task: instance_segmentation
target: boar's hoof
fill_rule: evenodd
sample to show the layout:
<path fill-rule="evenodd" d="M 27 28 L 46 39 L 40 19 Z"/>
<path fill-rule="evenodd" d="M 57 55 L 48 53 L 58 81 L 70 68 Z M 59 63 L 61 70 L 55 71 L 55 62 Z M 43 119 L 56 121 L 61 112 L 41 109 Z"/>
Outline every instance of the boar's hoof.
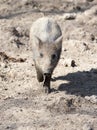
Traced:
<path fill-rule="evenodd" d="M 43 78 L 44 79 L 42 75 L 37 75 L 37 79 L 39 82 L 43 82 Z"/>
<path fill-rule="evenodd" d="M 41 72 L 37 71 L 37 79 L 39 82 L 43 82 L 44 78 L 43 79 L 43 74 Z"/>
<path fill-rule="evenodd" d="M 44 92 L 48 94 L 51 93 L 51 89 L 49 87 L 45 86 L 44 87 Z"/>

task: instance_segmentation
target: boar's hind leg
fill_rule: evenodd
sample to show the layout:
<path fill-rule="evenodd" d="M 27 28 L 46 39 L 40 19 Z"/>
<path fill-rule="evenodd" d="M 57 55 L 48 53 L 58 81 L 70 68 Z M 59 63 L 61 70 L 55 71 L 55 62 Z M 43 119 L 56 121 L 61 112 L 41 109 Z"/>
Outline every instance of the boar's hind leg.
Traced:
<path fill-rule="evenodd" d="M 37 76 L 37 80 L 40 82 L 43 82 L 44 78 L 43 79 L 43 75 L 39 68 L 36 67 Z"/>

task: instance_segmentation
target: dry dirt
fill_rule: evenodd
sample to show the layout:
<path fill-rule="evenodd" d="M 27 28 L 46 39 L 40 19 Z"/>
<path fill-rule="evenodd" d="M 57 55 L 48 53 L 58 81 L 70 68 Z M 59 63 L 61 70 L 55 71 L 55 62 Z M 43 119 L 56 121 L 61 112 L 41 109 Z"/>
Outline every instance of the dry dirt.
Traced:
<path fill-rule="evenodd" d="M 0 130 L 97 130 L 97 0 L 54 0 L 34 0 L 0 0 Z M 33 22 L 37 19 L 46 16 L 51 17 L 58 22 L 62 30 L 63 34 L 63 43 L 62 54 L 58 65 L 55 70 L 53 74 L 51 83 L 52 91 L 49 95 L 45 94 L 41 91 L 42 89 L 39 85 L 36 78 L 36 74 L 32 58 L 32 54 L 29 43 L 29 30 Z"/>

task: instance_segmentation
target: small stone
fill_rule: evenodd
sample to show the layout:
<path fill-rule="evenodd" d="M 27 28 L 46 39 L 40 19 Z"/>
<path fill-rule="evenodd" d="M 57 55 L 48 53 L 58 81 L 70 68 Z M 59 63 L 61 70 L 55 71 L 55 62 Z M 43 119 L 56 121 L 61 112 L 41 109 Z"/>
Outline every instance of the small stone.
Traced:
<path fill-rule="evenodd" d="M 19 36 L 19 34 L 15 27 L 13 27 L 11 31 L 13 35 L 18 36 Z"/>
<path fill-rule="evenodd" d="M 18 92 L 18 96 L 19 95 L 22 93 Z"/>
<path fill-rule="evenodd" d="M 9 89 L 7 88 L 3 89 L 6 91 Z"/>
<path fill-rule="evenodd" d="M 76 13 L 65 13 L 63 16 L 64 19 L 67 20 L 72 20 L 76 18 Z"/>
<path fill-rule="evenodd" d="M 28 100 L 28 97 L 25 97 L 24 100 Z"/>
<path fill-rule="evenodd" d="M 71 66 L 73 67 L 77 66 L 76 65 L 74 60 L 71 61 Z"/>
<path fill-rule="evenodd" d="M 90 97 L 89 96 L 85 96 L 86 101 L 87 100 L 90 100 Z"/>
<path fill-rule="evenodd" d="M 85 96 L 85 99 L 93 103 L 97 103 L 97 96 L 93 95 L 91 96 Z"/>
<path fill-rule="evenodd" d="M 18 33 L 19 36 L 23 36 L 23 33 L 22 35 L 23 31 L 21 27 L 17 27 L 16 29 Z"/>
<path fill-rule="evenodd" d="M 8 75 L 9 78 L 14 79 L 15 79 L 16 75 L 16 73 L 15 72 L 10 70 L 7 75 Z"/>
<path fill-rule="evenodd" d="M 67 63 L 66 65 L 65 63 L 65 67 L 68 67 Z"/>
<path fill-rule="evenodd" d="M 92 100 L 89 100 L 93 103 L 97 103 L 97 96 L 93 95 L 92 95 L 90 99 Z"/>
<path fill-rule="evenodd" d="M 3 99 L 6 100 L 13 98 L 9 96 L 8 96 Z"/>
<path fill-rule="evenodd" d="M 96 40 L 95 39 L 95 37 L 92 33 L 90 36 L 92 41 Z"/>
<path fill-rule="evenodd" d="M 6 129 L 10 129 L 9 125 L 8 127 L 7 125 Z"/>
<path fill-rule="evenodd" d="M 20 109 L 21 112 L 24 110 Z"/>

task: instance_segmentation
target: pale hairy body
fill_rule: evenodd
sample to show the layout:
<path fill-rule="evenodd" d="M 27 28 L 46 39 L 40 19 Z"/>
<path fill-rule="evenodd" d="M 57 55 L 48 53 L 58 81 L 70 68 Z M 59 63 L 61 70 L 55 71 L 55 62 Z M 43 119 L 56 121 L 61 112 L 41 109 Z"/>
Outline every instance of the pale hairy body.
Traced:
<path fill-rule="evenodd" d="M 37 78 L 39 82 L 43 82 L 43 86 L 45 86 L 45 91 L 49 93 L 50 91 L 50 82 L 52 73 L 58 62 L 60 57 L 62 46 L 62 33 L 60 28 L 58 24 L 53 19 L 45 17 L 39 19 L 35 22 L 33 24 L 30 31 L 30 42 L 32 50 L 33 58 L 35 65 L 37 74 Z"/>

